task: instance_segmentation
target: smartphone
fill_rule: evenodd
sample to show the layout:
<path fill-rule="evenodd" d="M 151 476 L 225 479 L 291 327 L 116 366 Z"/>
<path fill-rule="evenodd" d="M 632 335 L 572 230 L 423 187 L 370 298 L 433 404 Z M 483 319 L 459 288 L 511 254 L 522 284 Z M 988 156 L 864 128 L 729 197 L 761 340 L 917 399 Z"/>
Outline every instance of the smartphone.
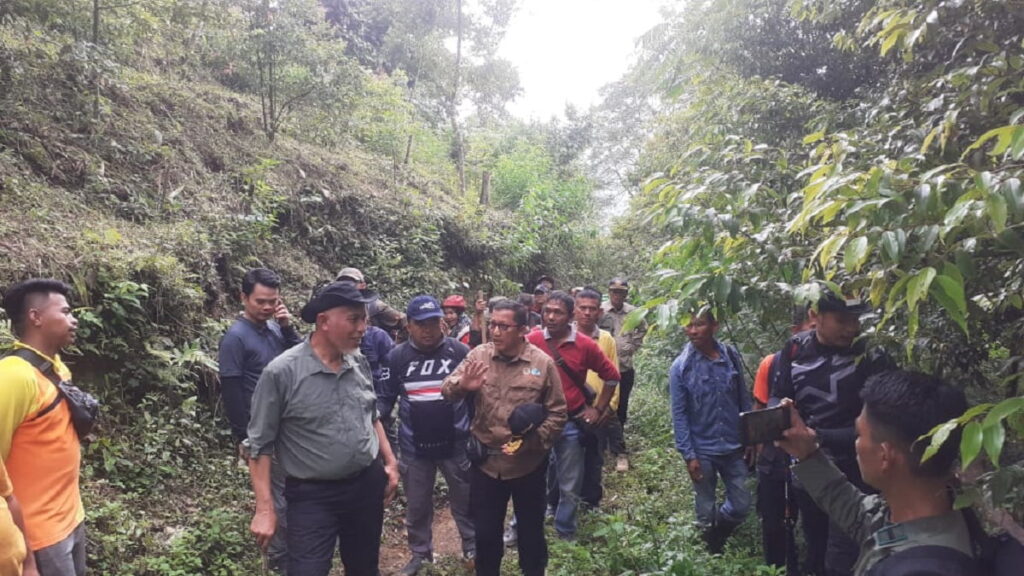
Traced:
<path fill-rule="evenodd" d="M 790 427 L 790 406 L 778 406 L 773 408 L 744 412 L 740 414 L 740 428 L 741 442 L 745 445 L 752 445 L 765 443 L 781 439 L 784 431 Z"/>

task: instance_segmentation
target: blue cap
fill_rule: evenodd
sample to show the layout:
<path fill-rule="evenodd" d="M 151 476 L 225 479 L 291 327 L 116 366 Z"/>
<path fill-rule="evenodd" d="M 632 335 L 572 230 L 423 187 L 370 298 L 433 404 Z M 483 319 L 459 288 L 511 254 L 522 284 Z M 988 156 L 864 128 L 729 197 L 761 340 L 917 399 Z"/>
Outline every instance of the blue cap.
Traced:
<path fill-rule="evenodd" d="M 440 303 L 432 296 L 428 295 L 421 295 L 415 297 L 409 302 L 406 313 L 408 318 L 415 321 L 420 321 L 432 318 L 441 318 L 443 314 Z"/>

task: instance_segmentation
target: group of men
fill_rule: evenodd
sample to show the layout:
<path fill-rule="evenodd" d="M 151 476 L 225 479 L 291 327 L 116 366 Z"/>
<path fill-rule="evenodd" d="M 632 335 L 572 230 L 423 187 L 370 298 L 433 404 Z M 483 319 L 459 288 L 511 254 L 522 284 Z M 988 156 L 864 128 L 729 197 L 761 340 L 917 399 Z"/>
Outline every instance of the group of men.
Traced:
<path fill-rule="evenodd" d="M 599 506 L 604 450 L 616 455 L 618 470 L 628 470 L 622 428 L 633 380 L 632 356 L 642 341 L 644 329 L 626 330 L 628 284 L 620 278 L 610 281 L 608 302 L 592 287 L 559 292 L 547 277 L 519 300 L 477 298 L 469 317 L 464 296 L 416 296 L 403 314 L 379 302 L 357 269 L 347 268 L 303 305 L 300 316 L 313 330 L 302 338 L 280 296 L 280 278 L 268 269 L 251 270 L 242 278 L 241 313 L 223 336 L 219 352 L 222 394 L 231 429 L 250 471 L 256 504 L 250 528 L 275 570 L 295 576 L 327 575 L 336 549 L 349 576 L 377 575 L 384 509 L 403 482 L 410 558 L 402 574 L 415 574 L 434 557 L 431 529 L 437 471 L 444 476 L 466 563 L 482 575 L 498 575 L 505 544 L 515 540 L 523 574 L 543 575 L 548 558 L 543 523 L 551 515 L 559 538 L 575 539 L 580 505 Z M 969 516 L 953 510 L 949 484 L 958 444 L 952 441 L 926 460 L 921 436 L 967 409 L 963 393 L 929 376 L 900 370 L 858 338 L 866 303 L 823 289 L 819 298 L 794 313 L 792 338 L 760 364 L 751 397 L 739 353 L 717 339 L 718 321 L 708 309 L 697 310 L 686 329 L 689 341 L 670 369 L 671 411 L 676 443 L 694 487 L 696 514 L 709 550 L 717 553 L 748 514 L 753 501 L 745 481 L 756 460 L 766 562 L 793 569 L 794 541 L 785 534 L 799 515 L 809 552 L 803 572 L 818 575 L 982 575 Z M 0 575 L 84 576 L 86 527 L 79 489 L 82 400 L 59 353 L 74 341 L 77 324 L 69 303 L 71 288 L 57 280 L 33 279 L 9 287 L 2 302 L 17 342 L 0 360 L 0 497 Z M 791 422 L 775 443 L 743 446 L 740 413 L 782 406 Z M 503 535 L 509 499 L 514 513 L 514 529 Z M 725 500 L 717 502 L 717 479 L 725 484 Z M 394 404 L 398 404 L 398 431 L 391 431 Z"/>
<path fill-rule="evenodd" d="M 515 299 L 477 297 L 470 315 L 465 297 L 451 294 L 442 301 L 426 293 L 412 298 L 398 321 L 401 333 L 373 326 L 375 310 L 389 309 L 368 288 L 360 270 L 345 267 L 333 282 L 318 290 L 301 310 L 301 319 L 314 328 L 307 338 L 300 337 L 280 296 L 280 278 L 268 269 L 251 269 L 242 280 L 242 312 L 222 338 L 219 354 L 222 394 L 231 429 L 249 466 L 256 502 L 251 528 L 274 570 L 293 575 L 327 575 L 336 548 L 348 575 L 377 575 L 384 510 L 401 480 L 406 506 L 405 520 L 410 557 L 400 574 L 415 575 L 433 559 L 434 490 L 438 470 L 444 478 L 453 516 L 461 539 L 463 564 L 482 575 L 498 575 L 505 545 L 518 545 L 520 569 L 527 575 L 543 575 L 548 559 L 543 527 L 546 514 L 552 517 L 559 538 L 575 539 L 580 505 L 600 505 L 604 450 L 615 455 L 617 470 L 628 471 L 623 429 L 633 377 L 631 358 L 643 338 L 643 329 L 624 331 L 629 284 L 619 277 L 610 281 L 608 302 L 595 288 L 579 288 L 574 295 L 556 289 L 551 278 L 541 277 L 534 292 Z M 509 499 L 514 508 L 511 528 L 503 534 Z"/>
<path fill-rule="evenodd" d="M 676 447 L 684 459 L 694 488 L 696 516 L 709 551 L 721 552 L 729 536 L 746 518 L 753 502 L 745 480 L 756 461 L 765 561 L 790 573 L 823 576 L 871 575 L 970 576 L 986 573 L 975 553 L 966 515 L 953 509 L 951 485 L 958 444 L 954 439 L 926 461 L 921 461 L 926 444 L 917 440 L 938 425 L 963 414 L 967 407 L 963 392 L 924 374 L 898 370 L 885 354 L 868 348 L 860 336 L 860 319 L 871 307 L 857 298 L 842 297 L 822 285 L 818 299 L 794 310 L 792 335 L 779 352 L 763 358 L 754 381 L 753 399 L 744 382 L 742 359 L 735 349 L 717 340 L 718 321 L 707 308 L 696 311 L 686 329 L 689 342 L 670 368 L 670 391 Z M 747 447 L 741 443 L 741 413 L 780 406 L 789 412 L 790 424 L 776 441 Z M 806 562 L 800 567 L 792 527 L 799 516 L 806 543 Z M 720 477 L 725 487 L 725 500 L 717 502 L 716 485 Z"/>

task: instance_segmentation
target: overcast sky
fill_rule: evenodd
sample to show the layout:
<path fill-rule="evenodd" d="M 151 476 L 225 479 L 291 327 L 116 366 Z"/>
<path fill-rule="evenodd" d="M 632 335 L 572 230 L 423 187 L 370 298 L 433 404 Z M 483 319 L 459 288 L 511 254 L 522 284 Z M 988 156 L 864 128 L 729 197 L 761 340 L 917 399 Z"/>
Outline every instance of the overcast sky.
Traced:
<path fill-rule="evenodd" d="M 635 40 L 661 20 L 657 9 L 664 0 L 521 0 L 520 6 L 509 27 L 498 54 L 508 59 L 518 68 L 523 94 L 508 107 L 515 116 L 525 119 L 547 120 L 554 115 L 561 115 L 567 101 L 584 110 L 599 100 L 598 89 L 622 76 L 635 49 Z"/>

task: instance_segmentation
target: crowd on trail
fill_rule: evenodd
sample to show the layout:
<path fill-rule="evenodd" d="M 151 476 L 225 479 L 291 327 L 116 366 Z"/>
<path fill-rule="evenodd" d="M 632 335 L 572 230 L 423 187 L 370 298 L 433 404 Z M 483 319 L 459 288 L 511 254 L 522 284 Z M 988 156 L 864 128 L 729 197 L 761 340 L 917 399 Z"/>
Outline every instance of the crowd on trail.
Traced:
<path fill-rule="evenodd" d="M 377 576 L 385 510 L 402 482 L 409 555 L 401 575 L 416 575 L 434 560 L 432 529 L 438 471 L 442 475 L 461 542 L 463 568 L 479 575 L 497 576 L 506 547 L 516 546 L 519 569 L 525 576 L 544 575 L 549 557 L 544 525 L 549 518 L 559 539 L 577 541 L 580 510 L 600 510 L 604 469 L 630 473 L 625 428 L 635 376 L 634 357 L 643 344 L 647 326 L 631 316 L 629 281 L 615 277 L 605 284 L 607 296 L 591 285 L 561 291 L 544 275 L 514 297 L 419 294 L 400 311 L 387 305 L 369 288 L 361 270 L 349 267 L 315 291 L 299 312 L 310 333 L 301 335 L 281 297 L 281 280 L 271 269 L 252 269 L 241 280 L 241 312 L 221 338 L 218 352 L 221 396 L 239 454 L 249 470 L 256 505 L 249 529 L 263 552 L 264 571 L 295 576 L 327 576 L 337 550 L 348 576 Z M 707 306 L 691 311 L 686 344 L 669 369 L 670 411 L 676 447 L 692 482 L 696 519 L 708 552 L 718 554 L 752 510 L 751 475 L 755 475 L 765 563 L 789 575 L 968 576 L 1020 574 L 1024 553 L 1016 540 L 987 536 L 972 512 L 953 509 L 957 436 L 927 459 L 921 436 L 968 409 L 963 392 L 929 375 L 899 369 L 889 357 L 861 337 L 861 318 L 872 311 L 866 302 L 819 285 L 811 302 L 794 306 L 791 337 L 760 362 L 752 387 L 746 384 L 742 357 L 735 347 L 719 340 L 716 314 Z M 2 304 L 17 340 L 0 362 L 0 576 L 83 576 L 86 572 L 85 514 L 79 493 L 80 443 L 86 441 L 99 412 L 97 400 L 74 385 L 59 352 L 76 341 L 71 288 L 58 280 L 32 278 L 7 288 Z M 797 547 L 796 523 L 803 524 L 804 546 Z"/>

